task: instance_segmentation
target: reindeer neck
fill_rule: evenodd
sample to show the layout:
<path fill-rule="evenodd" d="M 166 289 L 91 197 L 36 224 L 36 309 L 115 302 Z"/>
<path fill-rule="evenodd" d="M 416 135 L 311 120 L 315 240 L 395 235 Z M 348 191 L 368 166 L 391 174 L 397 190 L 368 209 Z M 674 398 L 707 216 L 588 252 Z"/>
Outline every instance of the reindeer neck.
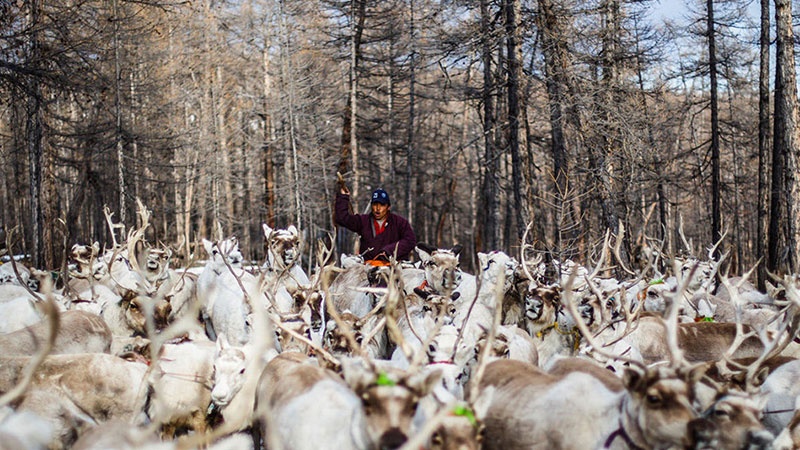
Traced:
<path fill-rule="evenodd" d="M 644 433 L 636 419 L 640 412 L 638 408 L 631 404 L 631 393 L 625 392 L 621 399 L 619 414 L 619 428 L 612 434 L 604 447 L 608 448 L 615 433 L 619 435 L 618 439 L 623 439 L 628 449 L 641 450 L 650 447 L 646 441 Z"/>

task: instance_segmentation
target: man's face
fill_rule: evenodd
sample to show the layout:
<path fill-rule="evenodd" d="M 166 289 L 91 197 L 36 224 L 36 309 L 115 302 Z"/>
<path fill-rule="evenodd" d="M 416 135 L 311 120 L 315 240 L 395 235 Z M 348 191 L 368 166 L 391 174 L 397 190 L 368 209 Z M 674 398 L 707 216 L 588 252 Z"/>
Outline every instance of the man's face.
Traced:
<path fill-rule="evenodd" d="M 390 209 L 389 205 L 378 203 L 372 203 L 371 207 L 373 216 L 375 220 L 381 221 L 385 219 L 388 215 Z"/>

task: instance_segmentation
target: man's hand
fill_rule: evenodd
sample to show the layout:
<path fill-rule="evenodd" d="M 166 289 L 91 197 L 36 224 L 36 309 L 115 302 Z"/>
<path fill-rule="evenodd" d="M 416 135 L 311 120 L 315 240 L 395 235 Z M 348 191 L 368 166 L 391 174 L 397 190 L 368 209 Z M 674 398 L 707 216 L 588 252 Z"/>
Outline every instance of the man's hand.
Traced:
<path fill-rule="evenodd" d="M 337 172 L 337 184 L 339 188 L 339 192 L 344 195 L 348 195 L 351 193 L 350 192 L 346 185 L 344 178 L 340 172 Z"/>

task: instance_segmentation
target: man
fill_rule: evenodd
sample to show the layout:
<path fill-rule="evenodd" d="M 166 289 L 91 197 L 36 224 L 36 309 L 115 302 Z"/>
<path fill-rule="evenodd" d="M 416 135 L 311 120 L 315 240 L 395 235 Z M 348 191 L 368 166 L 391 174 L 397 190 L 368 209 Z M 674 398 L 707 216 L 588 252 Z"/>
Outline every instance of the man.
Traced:
<path fill-rule="evenodd" d="M 342 183 L 336 197 L 334 213 L 336 223 L 360 235 L 360 248 L 365 260 L 379 260 L 388 261 L 390 257 L 395 256 L 399 260 L 408 259 L 417 242 L 412 228 L 406 219 L 391 212 L 391 202 L 388 194 L 384 189 L 378 188 L 372 193 L 370 214 L 351 214 L 349 209 L 350 201 L 350 190 Z"/>

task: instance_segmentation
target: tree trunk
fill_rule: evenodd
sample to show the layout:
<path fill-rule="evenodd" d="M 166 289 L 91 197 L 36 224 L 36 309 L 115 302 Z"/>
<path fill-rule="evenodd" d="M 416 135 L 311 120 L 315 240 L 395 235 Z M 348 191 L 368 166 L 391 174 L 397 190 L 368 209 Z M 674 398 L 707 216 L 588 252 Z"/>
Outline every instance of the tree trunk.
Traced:
<path fill-rule="evenodd" d="M 31 239 L 31 264 L 35 267 L 39 268 L 44 260 L 43 243 L 43 230 L 42 197 L 43 177 L 42 170 L 44 161 L 43 157 L 42 136 L 41 86 L 38 78 L 34 75 L 28 75 L 26 85 L 27 90 L 26 111 L 26 144 L 29 164 Z M 41 50 L 40 46 L 38 29 L 41 4 L 39 0 L 30 0 L 30 8 L 28 20 L 28 24 L 31 30 L 28 45 L 28 61 L 39 64 Z M 8 249 L 10 253 L 14 249 Z"/>
<path fill-rule="evenodd" d="M 614 121 L 612 112 L 617 102 L 616 94 L 618 82 L 618 72 L 617 62 L 621 50 L 619 42 L 620 30 L 620 6 L 618 1 L 609 0 L 604 3 L 604 19 L 603 46 L 601 64 L 601 87 L 599 91 L 600 104 L 599 108 L 603 123 L 600 127 L 601 133 L 598 146 L 596 143 L 591 151 L 595 155 L 589 160 L 595 179 L 595 183 L 603 217 L 603 228 L 611 230 L 615 235 L 618 231 L 619 216 L 613 198 L 611 175 L 609 171 L 611 152 L 620 147 L 620 130 Z"/>
<path fill-rule="evenodd" d="M 711 130 L 711 141 L 712 189 L 712 242 L 717 243 L 721 237 L 720 179 L 720 153 L 719 130 L 718 95 L 716 49 L 716 34 L 714 26 L 714 13 L 713 0 L 707 0 L 707 32 L 709 59 Z M 717 246 L 717 256 L 721 250 Z"/>
<path fill-rule="evenodd" d="M 768 178 L 770 94 L 769 88 L 770 44 L 770 0 L 761 0 L 760 47 L 759 98 L 758 173 L 758 216 L 756 242 L 756 258 L 766 258 L 758 265 L 757 276 L 758 289 L 765 293 L 766 286 L 767 272 L 770 263 L 767 259 L 768 237 L 767 232 L 769 225 L 768 207 L 769 203 Z"/>
<path fill-rule="evenodd" d="M 414 179 L 413 161 L 415 154 L 415 130 L 416 112 L 415 107 L 416 97 L 415 93 L 416 83 L 416 56 L 415 39 L 414 0 L 410 0 L 409 4 L 410 12 L 410 20 L 409 31 L 410 47 L 409 70 L 409 112 L 407 128 L 407 137 L 406 148 L 407 152 L 406 159 L 406 214 L 411 218 L 415 217 L 414 212 L 414 202 L 412 202 L 412 186 Z"/>
<path fill-rule="evenodd" d="M 563 212 L 568 207 L 565 203 L 568 186 L 567 182 L 569 173 L 566 142 L 565 137 L 565 116 L 564 109 L 566 101 L 566 92 L 564 80 L 567 62 L 567 52 L 564 46 L 562 30 L 559 24 L 559 15 L 555 13 L 551 0 L 540 0 L 539 5 L 538 24 L 541 31 L 542 48 L 545 62 L 546 88 L 548 96 L 549 118 L 551 129 L 551 151 L 553 159 L 553 174 L 555 181 L 555 198 L 554 205 L 556 212 L 556 220 L 554 234 L 554 246 L 557 254 L 564 250 L 564 242 L 562 242 L 561 224 L 564 217 L 569 217 Z"/>
<path fill-rule="evenodd" d="M 358 199 L 359 189 L 357 130 L 356 120 L 357 116 L 358 70 L 361 53 L 361 43 L 366 15 L 366 0 L 351 0 L 350 7 L 350 57 L 349 80 L 349 95 L 347 100 L 343 117 L 341 148 L 338 168 L 338 172 L 344 175 L 348 172 L 348 167 L 351 167 L 353 172 L 351 190 L 351 200 Z M 346 232 L 339 228 L 337 236 L 337 247 L 343 251 L 346 247 Z M 354 252 L 359 252 L 357 240 Z"/>
<path fill-rule="evenodd" d="M 115 77 L 114 90 L 115 88 L 115 117 L 116 121 L 115 132 L 115 141 L 117 161 L 117 175 L 118 179 L 120 223 L 124 226 L 126 223 L 126 190 L 124 172 L 124 158 L 122 134 L 122 123 L 121 98 L 122 82 L 120 52 L 120 30 L 119 26 L 120 22 L 118 4 L 118 0 L 113 0 L 113 34 Z"/>
<path fill-rule="evenodd" d="M 288 113 L 289 135 L 292 158 L 291 170 L 292 175 L 294 198 L 294 207 L 295 215 L 294 222 L 297 227 L 302 227 L 300 196 L 301 189 L 299 175 L 297 141 L 296 130 L 297 126 L 294 112 L 295 106 L 295 84 L 291 61 L 292 50 L 289 38 L 290 33 L 287 28 L 285 15 L 286 13 L 283 9 L 283 2 L 281 2 L 281 33 L 284 37 L 283 48 L 281 55 L 281 72 L 288 91 Z"/>
<path fill-rule="evenodd" d="M 269 69 L 269 44 L 266 42 L 262 53 L 263 75 L 263 123 L 262 150 L 264 173 L 264 187 L 265 223 L 275 229 L 276 207 L 275 178 L 273 160 L 273 148 L 272 123 L 270 111 L 271 81 Z"/>
<path fill-rule="evenodd" d="M 796 178 L 797 164 L 797 95 L 793 31 L 792 24 L 792 5 L 790 0 L 776 0 L 776 57 L 775 110 L 774 152 L 784 154 L 784 178 L 786 225 L 785 234 L 789 272 L 794 274 L 798 261 L 798 233 L 800 229 L 800 218 L 797 213 L 797 205 L 800 205 L 800 192 Z"/>
<path fill-rule="evenodd" d="M 519 0 L 505 0 L 506 26 L 506 33 L 508 68 L 507 96 L 508 100 L 508 147 L 511 154 L 514 204 L 515 220 L 516 218 L 517 241 L 522 239 L 529 217 L 527 210 L 527 202 L 523 198 L 524 185 L 520 152 L 520 122 L 519 89 L 521 69 L 519 49 L 519 30 L 517 14 L 519 10 Z"/>
<path fill-rule="evenodd" d="M 775 0 L 776 32 L 775 108 L 774 117 L 772 170 L 772 185 L 769 230 L 769 269 L 773 271 L 793 271 L 795 244 L 796 217 L 793 217 L 796 188 L 794 181 L 794 154 L 796 142 L 795 133 L 796 95 L 791 4 L 791 0 Z"/>
<path fill-rule="evenodd" d="M 484 216 L 483 225 L 483 248 L 476 250 L 484 251 L 497 249 L 499 227 L 498 224 L 499 220 L 498 185 L 497 174 L 499 170 L 499 159 L 495 147 L 495 140 L 496 129 L 493 92 L 494 88 L 492 69 L 492 34 L 490 13 L 488 0 L 480 0 L 483 75 L 483 89 L 482 93 L 484 117 L 483 122 L 484 142 L 485 146 L 484 159 L 485 168 L 482 193 L 483 212 Z"/>

